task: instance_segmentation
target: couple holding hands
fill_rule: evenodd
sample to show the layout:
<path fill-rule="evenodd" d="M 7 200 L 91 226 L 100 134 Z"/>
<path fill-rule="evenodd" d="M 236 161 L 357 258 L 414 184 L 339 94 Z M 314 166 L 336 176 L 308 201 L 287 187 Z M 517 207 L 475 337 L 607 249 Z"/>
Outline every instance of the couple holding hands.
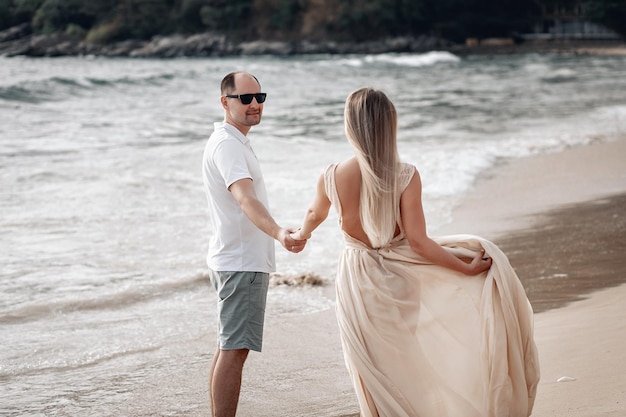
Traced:
<path fill-rule="evenodd" d="M 380 90 L 365 87 L 351 93 L 346 100 L 344 115 L 346 137 L 355 152 L 353 157 L 325 168 L 317 181 L 317 192 L 298 230 L 280 227 L 271 216 L 261 169 L 247 136 L 251 127 L 260 123 L 266 97 L 257 78 L 243 71 L 227 74 L 221 82 L 221 102 L 225 116 L 208 140 L 203 157 L 203 179 L 208 202 L 211 228 L 207 260 L 211 281 L 218 295 L 218 346 L 212 361 L 209 384 L 213 417 L 235 417 L 241 386 L 243 367 L 250 350 L 261 351 L 265 306 L 270 273 L 275 271 L 274 239 L 291 252 L 301 252 L 314 230 L 325 220 L 332 205 L 337 211 L 345 243 L 339 262 L 336 280 L 336 311 L 344 357 L 363 417 L 455 417 L 530 416 L 539 378 L 538 356 L 533 339 L 533 312 L 524 290 L 506 257 L 494 243 L 476 236 L 464 235 L 429 238 L 422 206 L 422 186 L 418 169 L 400 160 L 397 149 L 397 112 L 391 100 Z"/>

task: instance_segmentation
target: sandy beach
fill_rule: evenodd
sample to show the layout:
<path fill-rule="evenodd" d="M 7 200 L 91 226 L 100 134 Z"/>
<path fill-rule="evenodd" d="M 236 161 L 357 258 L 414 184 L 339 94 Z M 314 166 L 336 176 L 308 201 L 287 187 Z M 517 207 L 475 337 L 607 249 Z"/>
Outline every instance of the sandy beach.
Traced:
<path fill-rule="evenodd" d="M 535 312 L 535 339 L 540 355 L 542 375 L 532 416 L 540 417 L 571 417 L 626 416 L 626 313 L 626 258 L 626 138 L 503 163 L 484 176 L 454 214 L 455 221 L 434 234 L 472 233 L 486 237 L 501 246 L 524 283 Z M 344 364 L 334 313 L 331 309 L 313 314 L 284 317 L 267 317 L 263 354 L 252 353 L 246 365 L 238 415 L 243 417 L 310 416 L 358 416 L 358 408 Z M 190 404 L 189 416 L 209 416 L 207 380 L 211 351 L 200 352 L 193 369 L 176 370 L 168 381 L 155 381 L 154 386 L 146 388 L 142 401 L 130 402 L 129 415 L 149 415 L 158 409 L 159 399 L 171 395 Z M 202 339 L 207 349 L 213 349 L 214 333 Z M 334 289 L 329 285 L 325 289 L 333 299 Z M 155 398 L 149 407 L 145 398 Z"/>

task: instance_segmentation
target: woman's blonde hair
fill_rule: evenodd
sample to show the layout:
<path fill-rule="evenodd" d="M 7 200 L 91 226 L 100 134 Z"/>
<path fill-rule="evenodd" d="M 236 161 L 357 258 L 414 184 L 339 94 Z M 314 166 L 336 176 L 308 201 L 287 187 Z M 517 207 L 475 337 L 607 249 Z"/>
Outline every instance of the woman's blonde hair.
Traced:
<path fill-rule="evenodd" d="M 400 163 L 396 142 L 397 122 L 397 113 L 394 105 L 382 91 L 370 88 L 362 88 L 350 94 L 345 104 L 345 133 L 354 150 L 361 171 L 360 212 L 361 224 L 373 247 L 382 247 L 393 238 L 398 220 L 400 194 L 397 186 Z"/>

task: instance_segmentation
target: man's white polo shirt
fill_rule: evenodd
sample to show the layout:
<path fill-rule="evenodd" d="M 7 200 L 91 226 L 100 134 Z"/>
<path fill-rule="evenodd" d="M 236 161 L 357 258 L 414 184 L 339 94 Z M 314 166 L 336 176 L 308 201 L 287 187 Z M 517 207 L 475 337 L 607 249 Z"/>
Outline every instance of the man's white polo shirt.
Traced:
<path fill-rule="evenodd" d="M 236 181 L 246 178 L 252 179 L 257 197 L 269 211 L 267 195 L 259 163 L 250 145 L 248 138 L 232 125 L 224 122 L 216 122 L 214 131 L 206 145 L 203 158 L 203 179 L 208 202 L 210 222 L 210 237 L 207 261 L 208 267 L 215 271 L 250 271 L 271 273 L 275 271 L 275 252 L 274 239 L 255 226 L 242 210 L 228 188 Z"/>

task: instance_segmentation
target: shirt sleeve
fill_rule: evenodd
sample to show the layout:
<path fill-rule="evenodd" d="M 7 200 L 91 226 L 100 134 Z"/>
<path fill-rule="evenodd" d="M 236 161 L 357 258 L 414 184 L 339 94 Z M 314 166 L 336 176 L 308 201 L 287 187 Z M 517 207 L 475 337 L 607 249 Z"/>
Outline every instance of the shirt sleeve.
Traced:
<path fill-rule="evenodd" d="M 215 164 L 224 181 L 226 188 L 228 188 L 236 181 L 247 178 L 253 179 L 246 160 L 245 150 L 242 144 L 234 140 L 222 141 L 216 148 L 213 156 Z"/>

